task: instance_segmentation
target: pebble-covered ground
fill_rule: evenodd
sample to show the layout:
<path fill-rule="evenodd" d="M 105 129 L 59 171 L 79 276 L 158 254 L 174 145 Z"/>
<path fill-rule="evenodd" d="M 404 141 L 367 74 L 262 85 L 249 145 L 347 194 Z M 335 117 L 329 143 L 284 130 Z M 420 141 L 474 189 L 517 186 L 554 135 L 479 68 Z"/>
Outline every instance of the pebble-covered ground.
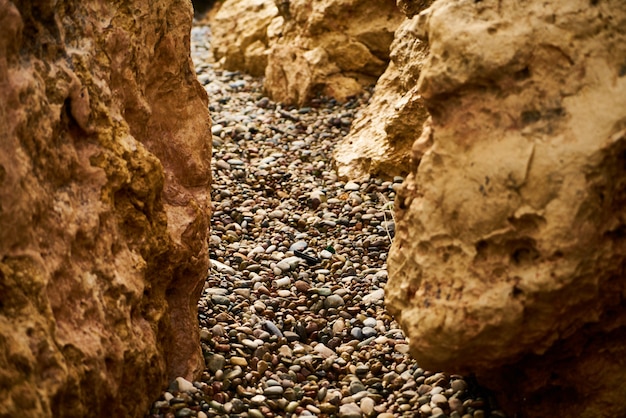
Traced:
<path fill-rule="evenodd" d="M 263 96 L 261 80 L 235 72 L 222 71 L 214 67 L 209 47 L 209 27 L 197 26 L 192 29 L 192 53 L 198 77 L 208 92 L 213 123 L 214 212 L 212 221 L 211 250 L 212 267 L 199 306 L 200 335 L 207 368 L 197 383 L 178 378 L 151 408 L 150 417 L 329 417 L 350 418 L 373 417 L 504 417 L 472 381 L 465 377 L 424 370 L 409 356 L 406 338 L 383 305 L 387 253 L 394 234 L 392 203 L 401 178 L 390 181 L 375 179 L 360 183 L 339 181 L 330 161 L 333 147 L 348 131 L 354 116 L 367 100 L 368 94 L 341 105 L 322 98 L 306 108 L 292 109 L 273 102 Z"/>

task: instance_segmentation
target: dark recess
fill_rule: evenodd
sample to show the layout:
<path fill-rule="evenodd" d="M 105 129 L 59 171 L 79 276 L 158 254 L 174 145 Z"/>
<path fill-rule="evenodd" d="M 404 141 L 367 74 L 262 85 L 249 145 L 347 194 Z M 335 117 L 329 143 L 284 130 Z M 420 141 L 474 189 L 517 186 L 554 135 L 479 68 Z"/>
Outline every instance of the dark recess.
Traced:
<path fill-rule="evenodd" d="M 194 16 L 197 18 L 202 16 L 214 6 L 217 1 L 218 0 L 192 0 L 192 2 L 194 10 Z"/>

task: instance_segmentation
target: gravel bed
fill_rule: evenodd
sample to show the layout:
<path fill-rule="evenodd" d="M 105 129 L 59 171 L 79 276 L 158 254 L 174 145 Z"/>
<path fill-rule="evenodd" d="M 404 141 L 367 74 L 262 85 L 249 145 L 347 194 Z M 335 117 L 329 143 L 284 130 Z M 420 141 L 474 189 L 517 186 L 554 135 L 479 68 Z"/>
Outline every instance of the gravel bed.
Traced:
<path fill-rule="evenodd" d="M 369 93 L 341 105 L 322 97 L 304 109 L 287 108 L 264 97 L 261 80 L 241 73 L 215 69 L 209 47 L 210 28 L 196 25 L 192 31 L 192 53 L 198 77 L 208 92 L 213 123 L 213 203 L 215 208 L 211 229 L 211 268 L 199 305 L 200 336 L 207 367 L 200 380 L 192 383 L 178 377 L 152 406 L 149 417 L 329 417 L 350 418 L 373 417 L 504 417 L 485 393 L 467 377 L 424 370 L 407 354 L 409 346 L 403 333 L 384 307 L 384 286 L 387 280 L 386 259 L 395 229 L 392 213 L 395 191 L 402 179 L 383 181 L 375 178 L 360 183 L 339 181 L 330 161 L 334 144 L 348 132 L 352 119 L 369 98 Z"/>

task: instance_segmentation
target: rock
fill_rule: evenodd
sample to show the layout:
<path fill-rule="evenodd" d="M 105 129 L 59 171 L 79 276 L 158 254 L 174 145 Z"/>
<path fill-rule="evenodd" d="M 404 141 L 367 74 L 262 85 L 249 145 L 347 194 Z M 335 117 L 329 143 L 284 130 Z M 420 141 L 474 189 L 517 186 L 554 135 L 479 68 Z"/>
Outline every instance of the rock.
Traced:
<path fill-rule="evenodd" d="M 388 60 L 388 48 L 393 38 L 393 34 L 403 18 L 394 1 L 360 0 L 339 1 L 335 0 L 325 0 L 312 3 L 305 0 L 293 0 L 289 3 L 289 13 L 275 18 L 268 29 L 269 46 L 267 67 L 265 73 L 265 88 L 269 96 L 277 101 L 301 106 L 321 94 L 342 101 L 363 91 L 363 87 L 373 83 L 385 70 Z"/>
<path fill-rule="evenodd" d="M 374 328 L 366 326 L 362 328 L 362 334 L 364 338 L 368 338 L 377 335 L 377 331 Z"/>
<path fill-rule="evenodd" d="M 209 370 L 214 373 L 224 368 L 226 360 L 224 356 L 220 354 L 214 353 L 209 356 L 206 361 L 208 370 Z"/>
<path fill-rule="evenodd" d="M 226 69 L 243 70 L 255 75 L 266 75 L 265 89 L 271 98 L 284 103 L 302 105 L 319 95 L 331 96 L 341 101 L 362 92 L 363 87 L 373 83 L 385 70 L 389 58 L 388 53 L 393 34 L 403 18 L 394 1 L 356 0 L 343 1 L 335 0 L 326 0 L 313 3 L 303 0 L 286 1 L 287 9 L 281 11 L 272 0 L 227 0 L 220 8 L 213 21 L 214 32 L 213 53 Z"/>
<path fill-rule="evenodd" d="M 347 403 L 340 406 L 339 411 L 338 418 L 362 418 L 362 413 L 361 409 L 357 404 L 352 402 L 353 403 Z"/>
<path fill-rule="evenodd" d="M 284 390 L 281 386 L 270 386 L 266 388 L 265 388 L 263 394 L 269 397 L 275 397 L 280 396 L 283 394 Z"/>
<path fill-rule="evenodd" d="M 195 388 L 191 382 L 181 377 L 177 377 L 175 380 L 177 387 L 178 391 L 185 392 L 193 393 L 197 392 L 197 388 Z"/>
<path fill-rule="evenodd" d="M 344 305 L 345 303 L 342 297 L 338 295 L 334 294 L 333 294 L 329 296 L 324 300 L 324 306 L 328 308 L 337 308 Z"/>
<path fill-rule="evenodd" d="M 357 191 L 360 189 L 360 185 L 357 183 L 353 181 L 349 181 L 345 184 L 344 188 L 345 190 L 350 191 Z"/>
<path fill-rule="evenodd" d="M 372 398 L 368 397 L 364 397 L 360 402 L 360 408 L 362 412 L 364 417 L 369 417 L 374 415 L 375 402 Z"/>
<path fill-rule="evenodd" d="M 230 364 L 234 365 L 235 366 L 240 366 L 244 367 L 248 365 L 247 359 L 243 357 L 233 356 L 230 359 Z"/>
<path fill-rule="evenodd" d="M 1 0 L 0 5 L 0 127 L 0 294 L 0 385 L 2 389 L 0 416 L 114 416 L 143 417 L 160 390 L 176 377 L 198 378 L 203 366 L 196 306 L 209 265 L 207 244 L 208 234 L 211 143 L 207 96 L 196 79 L 189 55 L 192 8 L 187 1 L 128 2 L 124 6 L 104 1 L 86 3 L 73 0 L 40 3 L 35 9 L 26 3 Z"/>
<path fill-rule="evenodd" d="M 252 75 L 259 76 L 264 74 L 267 63 L 268 38 L 267 29 L 271 22 L 278 14 L 278 10 L 272 0 L 225 0 L 212 20 L 212 29 L 213 35 L 212 50 L 215 57 L 224 69 L 244 71 Z"/>
<path fill-rule="evenodd" d="M 363 303 L 368 304 L 372 304 L 384 299 L 384 289 L 378 289 L 368 294 L 363 297 Z"/>
<path fill-rule="evenodd" d="M 319 353 L 322 357 L 327 358 L 331 357 L 335 355 L 335 352 L 331 349 L 327 347 L 323 344 L 319 343 L 315 345 L 314 350 L 315 352 Z"/>
<path fill-rule="evenodd" d="M 429 54 L 421 70 L 418 89 L 433 119 L 413 148 L 413 160 L 420 163 L 407 177 L 396 198 L 396 234 L 389 257 L 389 281 L 385 290 L 387 305 L 409 337 L 412 353 L 422 367 L 459 373 L 474 372 L 479 382 L 495 389 L 504 410 L 530 417 L 567 416 L 625 416 L 626 366 L 619 359 L 626 350 L 626 309 L 619 296 L 626 291 L 623 279 L 626 249 L 624 216 L 626 132 L 623 125 L 626 115 L 626 37 L 618 22 L 626 17 L 619 0 L 590 5 L 587 1 L 529 2 L 522 10 L 511 6 L 499 10 L 487 3 L 469 3 L 441 0 L 416 17 L 420 22 L 416 35 L 429 41 Z"/>
<path fill-rule="evenodd" d="M 339 177 L 356 179 L 371 175 L 390 179 L 396 176 L 405 176 L 414 168 L 411 164 L 411 148 L 415 140 L 421 133 L 423 124 L 429 116 L 417 88 L 417 82 L 422 64 L 426 57 L 428 50 L 427 43 L 415 38 L 414 34 L 418 29 L 419 23 L 418 18 L 405 20 L 398 28 L 391 46 L 391 60 L 387 68 L 378 80 L 372 97 L 368 105 L 355 120 L 351 127 L 349 134 L 338 142 L 333 155 Z"/>

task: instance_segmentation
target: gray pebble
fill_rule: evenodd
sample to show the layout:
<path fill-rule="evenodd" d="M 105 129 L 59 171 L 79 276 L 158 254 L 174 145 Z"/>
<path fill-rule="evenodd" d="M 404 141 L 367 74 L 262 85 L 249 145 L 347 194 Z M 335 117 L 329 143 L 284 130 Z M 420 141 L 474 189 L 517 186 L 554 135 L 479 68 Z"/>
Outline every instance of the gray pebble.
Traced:
<path fill-rule="evenodd" d="M 360 185 L 352 181 L 350 181 L 345 184 L 344 189 L 348 191 L 357 191 L 360 189 Z"/>
<path fill-rule="evenodd" d="M 324 306 L 327 308 L 337 308 L 344 305 L 345 303 L 342 297 L 339 296 L 335 294 L 328 296 L 324 301 Z"/>
<path fill-rule="evenodd" d="M 279 337 L 283 337 L 283 335 L 282 333 L 274 323 L 268 320 L 269 321 L 265 321 L 265 324 L 264 324 L 266 328 L 270 333 Z"/>

